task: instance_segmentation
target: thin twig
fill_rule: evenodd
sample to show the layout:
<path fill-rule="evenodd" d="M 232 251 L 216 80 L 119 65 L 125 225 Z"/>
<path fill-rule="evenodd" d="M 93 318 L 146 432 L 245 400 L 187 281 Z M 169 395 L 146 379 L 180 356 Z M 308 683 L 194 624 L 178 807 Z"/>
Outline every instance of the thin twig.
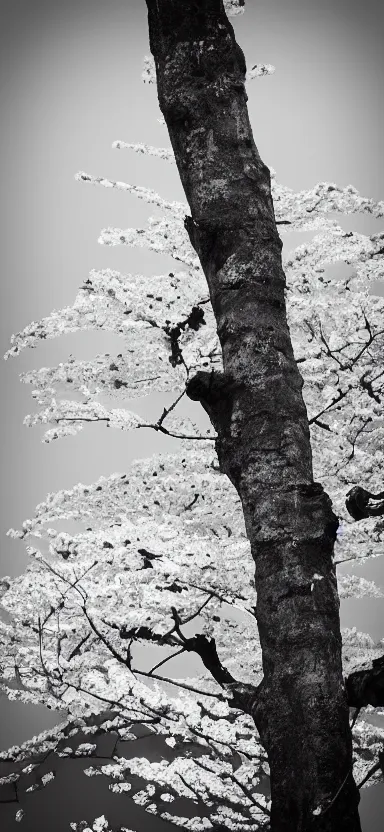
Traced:
<path fill-rule="evenodd" d="M 177 651 L 162 660 L 158 663 L 149 671 L 149 675 L 150 675 L 157 669 L 173 658 L 182 653 L 185 652 L 185 648 L 183 647 Z"/>
<path fill-rule="evenodd" d="M 221 701 L 227 701 L 223 695 L 219 693 L 214 693 L 197 689 L 191 686 L 174 679 L 172 679 L 155 674 L 151 674 L 150 672 L 141 671 L 133 667 L 132 673 L 158 680 L 168 684 L 170 684 L 195 693 L 201 695 L 205 696 L 219 699 Z"/>
<path fill-rule="evenodd" d="M 267 808 L 262 806 L 254 797 L 252 793 L 246 786 L 241 783 L 236 776 L 232 773 L 230 776 L 232 780 L 234 780 L 241 789 L 246 796 L 251 800 L 254 805 L 258 808 L 265 814 L 270 817 L 270 812 Z"/>
<path fill-rule="evenodd" d="M 91 633 L 88 633 L 71 652 L 67 660 L 67 661 L 71 661 L 71 660 L 75 655 L 79 654 L 81 648 L 91 636 Z"/>
<path fill-rule="evenodd" d="M 352 385 L 348 385 L 347 390 L 343 391 L 339 388 L 338 392 L 338 396 L 335 398 L 317 414 L 313 417 L 308 420 L 308 424 L 310 425 L 317 421 L 319 417 L 328 411 L 336 404 L 348 395 L 346 394 L 351 393 Z"/>
<path fill-rule="evenodd" d="M 126 712 L 135 714 L 140 712 L 140 709 L 137 707 L 130 707 L 125 705 L 119 700 L 113 700 L 96 693 L 88 690 L 84 688 L 80 685 L 70 684 L 69 682 L 68 687 L 72 688 L 78 692 L 82 692 L 99 700 L 100 701 L 107 703 Z M 148 716 L 147 715 L 146 711 L 143 711 L 144 716 Z M 145 720 L 140 717 L 140 721 L 145 721 Z M 126 721 L 132 721 L 132 717 Z"/>
<path fill-rule="evenodd" d="M 198 800 L 202 799 L 196 790 L 193 786 L 189 784 L 180 772 L 177 772 L 177 774 L 180 779 L 186 787 L 189 790 L 194 794 L 197 800 Z"/>
<path fill-rule="evenodd" d="M 147 424 L 139 424 L 135 426 L 135 429 L 149 428 L 162 433 L 173 438 L 188 440 L 197 440 L 204 441 L 208 440 L 215 441 L 216 437 L 212 436 L 187 435 L 175 433 L 165 428 L 162 424 L 156 423 L 149 423 Z M 69 417 L 58 417 L 53 420 L 57 423 L 62 421 L 73 422 L 102 422 L 104 421 L 108 423 L 112 420 L 110 417 L 85 418 L 75 417 L 77 418 Z"/>
<path fill-rule="evenodd" d="M 88 613 L 85 604 L 82 608 L 85 615 L 91 627 L 94 632 L 111 653 L 118 662 L 127 666 L 126 660 L 120 655 L 110 643 L 106 637 L 99 631 L 91 618 Z"/>
<path fill-rule="evenodd" d="M 44 674 L 47 680 L 48 689 L 53 696 L 55 696 L 53 689 L 52 684 L 49 673 L 46 667 L 43 657 L 43 648 L 42 641 L 43 633 L 40 616 L 38 616 L 38 623 L 39 645 L 39 653 L 41 665 L 43 669 Z"/>
<path fill-rule="evenodd" d="M 210 601 L 214 596 L 215 598 L 215 593 L 209 590 L 202 589 L 203 592 L 209 593 L 209 597 L 204 600 L 204 601 L 198 609 L 198 610 L 183 620 L 179 619 L 179 626 L 183 626 L 191 621 L 199 615 L 202 610 Z M 162 636 L 162 639 L 168 638 L 170 636 L 176 631 L 176 626 L 174 625 L 171 630 L 170 630 Z M 192 584 L 189 585 L 193 586 Z"/>
<path fill-rule="evenodd" d="M 356 722 L 356 721 L 361 709 L 361 707 L 356 707 L 356 708 L 350 728 L 352 730 Z"/>
<path fill-rule="evenodd" d="M 204 441 L 208 440 L 215 441 L 216 437 L 217 436 L 185 435 L 172 432 L 162 426 L 163 425 L 159 426 L 157 422 L 154 424 L 140 424 L 136 426 L 137 429 L 142 428 L 150 428 L 162 433 L 173 438 L 188 440 L 197 440 Z"/>
<path fill-rule="evenodd" d="M 352 766 L 350 766 L 344 779 L 334 796 L 327 806 L 320 812 L 320 816 L 322 816 L 329 811 L 329 810 L 335 802 L 344 787 L 346 782 L 352 771 Z"/>
<path fill-rule="evenodd" d="M 160 427 L 165 419 L 171 411 L 175 409 L 180 400 L 182 399 L 186 392 L 186 391 L 185 387 L 182 392 L 176 399 L 169 408 L 164 408 L 163 412 L 159 419 L 157 423 L 156 423 L 158 427 Z"/>

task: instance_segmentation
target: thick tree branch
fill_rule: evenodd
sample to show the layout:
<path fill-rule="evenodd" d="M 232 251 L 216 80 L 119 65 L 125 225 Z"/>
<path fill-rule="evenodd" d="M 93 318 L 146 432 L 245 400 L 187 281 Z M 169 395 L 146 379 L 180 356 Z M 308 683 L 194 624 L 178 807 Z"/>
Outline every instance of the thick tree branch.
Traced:
<path fill-rule="evenodd" d="M 345 505 L 349 513 L 355 521 L 371 517 L 384 515 L 384 491 L 377 494 L 373 494 L 359 486 L 354 486 L 347 494 Z"/>
<path fill-rule="evenodd" d="M 370 668 L 357 671 L 348 676 L 345 682 L 349 705 L 350 707 L 361 708 L 370 705 L 374 707 L 384 706 L 384 656 L 373 660 Z"/>
<path fill-rule="evenodd" d="M 181 631 L 180 626 L 181 622 L 176 609 L 172 606 L 172 613 L 175 623 L 175 631 L 183 642 L 184 650 L 188 652 L 195 652 L 201 659 L 205 667 L 218 684 L 225 690 L 231 693 L 232 698 L 229 702 L 230 706 L 242 710 L 247 713 L 252 713 L 251 707 L 254 705 L 254 701 L 257 693 L 257 687 L 250 684 L 242 683 L 234 678 L 221 662 L 217 653 L 216 643 L 213 637 L 209 638 L 202 634 L 197 634 L 187 639 Z"/>

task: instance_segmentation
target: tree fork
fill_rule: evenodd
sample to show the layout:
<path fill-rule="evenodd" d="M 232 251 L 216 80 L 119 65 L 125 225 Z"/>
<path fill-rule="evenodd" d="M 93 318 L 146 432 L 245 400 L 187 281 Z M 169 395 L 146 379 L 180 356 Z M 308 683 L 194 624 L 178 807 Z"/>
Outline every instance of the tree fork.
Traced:
<path fill-rule="evenodd" d="M 223 355 L 224 375 L 201 374 L 189 383 L 188 394 L 203 403 L 218 433 L 217 448 L 221 470 L 228 475 L 240 495 L 256 570 L 257 604 L 256 611 L 263 657 L 264 678 L 254 702 L 253 717 L 268 755 L 271 771 L 271 832 L 359 832 L 358 793 L 352 775 L 352 747 L 347 698 L 342 674 L 339 602 L 332 556 L 338 521 L 320 484 L 314 483 L 308 420 L 302 396 L 302 379 L 295 362 L 286 317 L 281 248 L 274 215 L 269 170 L 261 160 L 253 138 L 246 105 L 245 60 L 220 0 L 147 0 L 150 44 L 155 61 L 159 102 L 166 121 L 180 176 L 192 214 L 185 224 L 207 279 Z"/>

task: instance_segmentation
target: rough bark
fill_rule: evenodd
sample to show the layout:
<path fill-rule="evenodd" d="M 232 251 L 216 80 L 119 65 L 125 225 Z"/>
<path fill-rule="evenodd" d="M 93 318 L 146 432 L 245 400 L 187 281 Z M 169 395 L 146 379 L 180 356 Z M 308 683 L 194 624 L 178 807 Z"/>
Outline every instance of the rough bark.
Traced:
<path fill-rule="evenodd" d="M 218 434 L 217 447 L 221 470 L 228 475 L 240 496 L 256 569 L 257 617 L 263 656 L 264 679 L 254 701 L 253 716 L 270 761 L 272 806 L 271 829 L 276 832 L 359 832 L 358 795 L 352 776 L 352 753 L 346 693 L 342 675 L 339 603 L 332 555 L 338 522 L 321 485 L 313 481 L 308 419 L 302 396 L 302 380 L 295 362 L 286 317 L 281 249 L 282 245 L 276 228 L 268 168 L 261 160 L 253 138 L 246 105 L 244 57 L 220 0 L 148 0 L 150 44 L 156 65 L 159 102 L 165 119 L 192 217 L 186 219 L 186 228 L 206 275 L 223 354 L 224 374 L 199 373 L 189 384 L 187 393 L 205 407 Z"/>

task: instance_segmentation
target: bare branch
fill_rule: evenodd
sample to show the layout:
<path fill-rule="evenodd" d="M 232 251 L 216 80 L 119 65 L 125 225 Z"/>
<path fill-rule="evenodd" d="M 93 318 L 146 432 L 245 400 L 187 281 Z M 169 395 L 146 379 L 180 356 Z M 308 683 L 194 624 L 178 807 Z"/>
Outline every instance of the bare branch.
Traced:
<path fill-rule="evenodd" d="M 242 784 L 240 780 L 232 773 L 230 776 L 233 781 L 236 782 L 243 792 L 251 801 L 251 802 L 265 814 L 270 816 L 270 812 L 267 808 L 262 806 L 254 797 L 252 793 L 246 786 Z"/>
<path fill-rule="evenodd" d="M 193 687 L 187 684 L 181 682 L 176 679 L 172 679 L 148 672 L 138 670 L 140 669 L 133 668 L 131 673 L 151 678 L 173 685 L 200 695 L 206 696 L 218 699 L 221 701 L 227 701 L 226 697 L 219 693 L 215 693 L 201 690 Z"/>
<path fill-rule="evenodd" d="M 345 777 L 340 786 L 336 792 L 334 796 L 327 806 L 320 812 L 320 816 L 322 816 L 327 813 L 334 804 L 344 787 L 348 779 L 352 774 L 352 765 L 348 770 L 348 771 Z"/>
<path fill-rule="evenodd" d="M 79 643 L 71 652 L 67 660 L 69 661 L 73 658 L 80 653 L 81 648 L 91 636 L 91 633 L 87 633 Z"/>
<path fill-rule="evenodd" d="M 347 677 L 345 681 L 349 707 L 361 708 L 370 705 L 374 707 L 379 707 L 384 705 L 384 656 L 372 660 L 371 668 L 353 672 Z"/>
<path fill-rule="evenodd" d="M 342 391 L 340 388 L 338 391 L 338 395 L 325 407 L 317 414 L 308 420 L 308 424 L 310 425 L 317 421 L 322 415 L 330 410 L 334 405 L 338 403 L 348 395 L 352 388 L 352 384 L 349 384 L 346 390 Z"/>
<path fill-rule="evenodd" d="M 150 675 L 157 669 L 173 658 L 182 653 L 185 652 L 185 648 L 183 647 L 176 651 L 156 664 L 149 672 L 149 676 Z"/>
<path fill-rule="evenodd" d="M 85 615 L 91 627 L 94 632 L 111 653 L 115 659 L 126 666 L 127 666 L 127 662 L 121 654 L 117 652 L 111 643 L 108 640 L 98 629 L 89 615 L 86 608 L 85 603 L 82 608 Z"/>

